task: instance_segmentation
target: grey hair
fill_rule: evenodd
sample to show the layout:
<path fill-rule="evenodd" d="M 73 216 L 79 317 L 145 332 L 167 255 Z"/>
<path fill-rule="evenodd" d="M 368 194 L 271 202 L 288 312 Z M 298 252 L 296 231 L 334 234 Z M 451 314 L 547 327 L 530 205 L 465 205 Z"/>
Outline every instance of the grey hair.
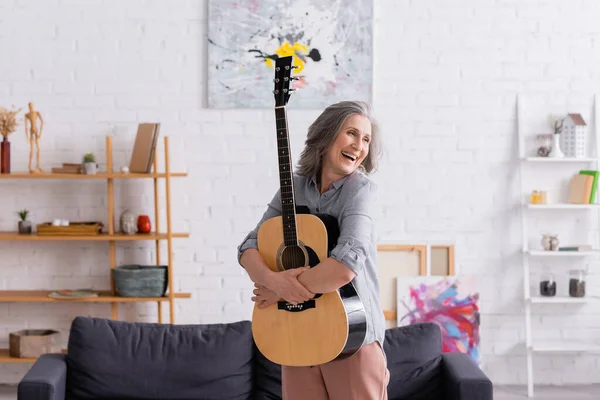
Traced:
<path fill-rule="evenodd" d="M 376 170 L 381 153 L 380 126 L 372 114 L 371 106 L 367 103 L 362 101 L 342 101 L 331 105 L 326 108 L 309 127 L 305 147 L 302 152 L 298 164 L 297 174 L 310 177 L 314 176 L 319 180 L 319 174 L 321 169 L 323 157 L 331 147 L 347 118 L 356 114 L 361 115 L 369 119 L 371 126 L 371 139 L 369 145 L 369 152 L 359 167 L 365 173 L 370 174 Z"/>

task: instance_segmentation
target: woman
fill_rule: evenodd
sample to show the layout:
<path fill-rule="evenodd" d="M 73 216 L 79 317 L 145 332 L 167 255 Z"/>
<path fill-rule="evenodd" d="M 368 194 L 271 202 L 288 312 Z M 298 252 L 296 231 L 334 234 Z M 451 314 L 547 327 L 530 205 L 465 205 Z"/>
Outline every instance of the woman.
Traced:
<path fill-rule="evenodd" d="M 257 249 L 257 230 L 264 221 L 281 214 L 281 199 L 279 191 L 272 200 L 258 225 L 247 236 L 239 247 L 238 259 L 256 286 L 252 300 L 260 307 L 266 307 L 282 299 L 294 304 L 309 300 L 314 294 L 331 292 L 352 281 L 363 303 L 367 316 L 367 332 L 362 348 L 351 357 L 312 367 L 296 367 L 282 366 L 282 390 L 284 399 L 378 400 L 387 399 L 387 388 L 389 373 L 383 348 L 385 321 L 379 300 L 379 285 L 376 268 L 376 242 L 371 210 L 376 188 L 367 175 L 375 170 L 380 148 L 378 125 L 370 113 L 370 108 L 365 102 L 345 101 L 328 106 L 309 128 L 305 148 L 301 154 L 298 171 L 294 178 L 295 204 L 307 206 L 312 213 L 330 214 L 337 218 L 341 230 L 338 242 L 328 258 L 311 268 L 301 268 L 275 272 L 269 269 Z"/>

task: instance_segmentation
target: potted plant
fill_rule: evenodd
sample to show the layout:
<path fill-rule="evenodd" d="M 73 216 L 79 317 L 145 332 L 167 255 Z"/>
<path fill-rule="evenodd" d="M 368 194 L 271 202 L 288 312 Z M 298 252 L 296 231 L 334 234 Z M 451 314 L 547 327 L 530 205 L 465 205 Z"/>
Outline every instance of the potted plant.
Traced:
<path fill-rule="evenodd" d="M 95 157 L 93 153 L 86 153 L 83 158 L 83 162 L 84 170 L 85 174 L 92 175 L 96 174 L 97 168 Z"/>
<path fill-rule="evenodd" d="M 18 230 L 19 234 L 30 234 L 32 230 L 31 223 L 30 221 L 26 220 L 29 213 L 29 211 L 25 209 L 17 212 L 21 219 L 18 223 Z"/>

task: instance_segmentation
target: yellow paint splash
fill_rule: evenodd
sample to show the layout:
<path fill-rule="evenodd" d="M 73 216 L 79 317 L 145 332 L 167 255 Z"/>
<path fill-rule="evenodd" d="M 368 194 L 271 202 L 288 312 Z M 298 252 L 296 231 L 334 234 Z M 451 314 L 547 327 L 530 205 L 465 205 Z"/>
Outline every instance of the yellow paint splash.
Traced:
<path fill-rule="evenodd" d="M 293 61 L 293 65 L 299 67 L 294 71 L 297 73 L 301 72 L 304 67 L 304 61 L 300 58 L 295 55 L 299 54 L 304 55 L 309 55 L 308 47 L 300 43 L 296 42 L 292 45 L 286 41 L 274 52 L 281 57 L 290 56 L 294 56 Z M 274 60 L 267 58 L 265 61 L 269 68 L 274 68 Z"/>

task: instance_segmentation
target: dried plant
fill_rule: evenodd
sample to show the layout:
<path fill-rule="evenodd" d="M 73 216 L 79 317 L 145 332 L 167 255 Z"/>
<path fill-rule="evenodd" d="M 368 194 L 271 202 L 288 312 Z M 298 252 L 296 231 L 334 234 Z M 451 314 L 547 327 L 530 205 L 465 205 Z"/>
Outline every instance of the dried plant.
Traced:
<path fill-rule="evenodd" d="M 562 130 L 562 126 L 564 121 L 564 118 L 551 114 L 549 117 L 549 123 L 552 128 L 554 132 L 552 133 L 556 134 L 560 134 Z"/>
<path fill-rule="evenodd" d="M 14 107 L 10 110 L 0 106 L 0 134 L 7 140 L 8 136 L 16 130 L 17 121 L 16 116 L 21 110 L 21 108 L 15 110 Z"/>

